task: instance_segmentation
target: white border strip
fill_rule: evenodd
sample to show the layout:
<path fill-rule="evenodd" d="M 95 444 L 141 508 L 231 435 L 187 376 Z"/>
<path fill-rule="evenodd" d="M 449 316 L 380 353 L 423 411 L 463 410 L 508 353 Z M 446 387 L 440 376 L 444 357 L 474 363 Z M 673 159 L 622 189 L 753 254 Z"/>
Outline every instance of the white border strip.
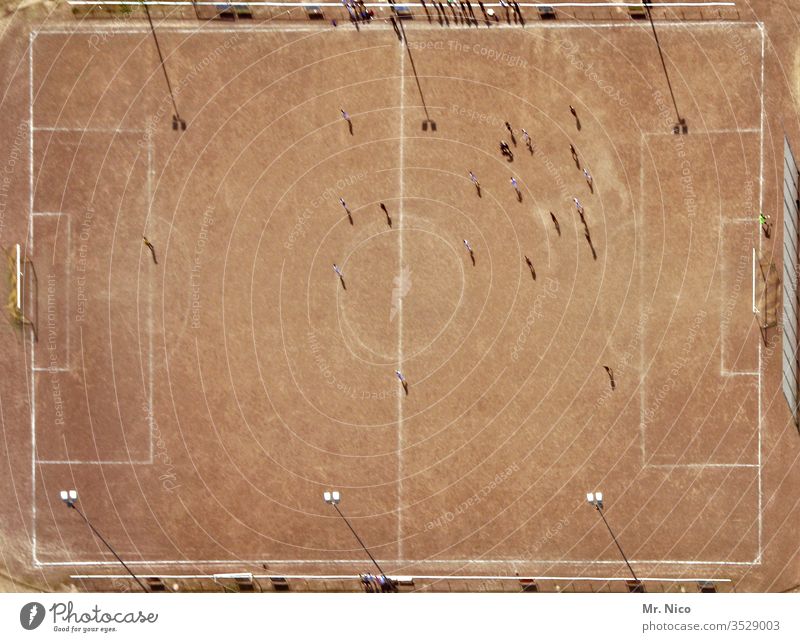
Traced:
<path fill-rule="evenodd" d="M 204 6 L 221 7 L 258 6 L 282 8 L 287 7 L 313 8 L 324 7 L 342 7 L 344 2 L 276 2 L 272 1 L 262 2 L 229 2 L 221 1 L 217 2 L 201 1 L 192 2 L 184 0 L 122 0 L 118 1 L 110 0 L 68 0 L 68 5 L 76 5 L 101 6 L 105 5 L 114 6 L 126 5 L 131 6 Z M 584 7 L 599 8 L 615 8 L 620 7 L 643 8 L 642 2 L 592 2 L 584 3 L 580 2 L 564 3 L 524 3 L 517 3 L 522 7 L 549 8 L 580 8 Z M 718 2 L 650 3 L 649 7 L 656 8 L 723 7 L 735 7 L 736 3 L 732 1 Z M 393 6 L 386 3 L 365 3 L 365 7 L 389 8 Z M 502 3 L 483 3 L 489 7 L 502 7 Z M 407 7 L 409 4 L 397 4 L 398 7 Z"/>
<path fill-rule="evenodd" d="M 389 574 L 388 577 L 396 579 L 402 577 L 411 580 L 465 580 L 488 581 L 496 580 L 523 581 L 537 580 L 542 581 L 598 581 L 609 582 L 614 581 L 625 582 L 630 581 L 630 577 L 603 577 L 585 576 L 581 577 L 561 576 L 519 576 L 485 575 L 422 575 L 400 576 Z M 222 579 L 233 579 L 244 577 L 248 579 L 267 580 L 278 577 L 293 580 L 361 580 L 361 575 L 288 575 L 275 573 L 271 575 L 255 575 L 250 573 L 234 574 L 220 575 L 158 575 L 159 579 L 181 580 L 207 579 L 211 580 Z M 639 582 L 697 583 L 702 582 L 725 583 L 730 583 L 734 580 L 727 578 L 676 578 L 642 577 Z M 91 580 L 101 579 L 118 580 L 131 580 L 130 575 L 102 575 L 70 575 L 70 579 Z"/>

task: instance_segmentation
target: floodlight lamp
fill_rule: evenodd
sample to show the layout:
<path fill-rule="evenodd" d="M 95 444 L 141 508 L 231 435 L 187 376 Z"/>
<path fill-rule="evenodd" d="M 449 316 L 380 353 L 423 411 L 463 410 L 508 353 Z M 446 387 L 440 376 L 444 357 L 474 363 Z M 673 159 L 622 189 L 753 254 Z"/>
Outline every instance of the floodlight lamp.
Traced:
<path fill-rule="evenodd" d="M 61 490 L 60 493 L 60 497 L 63 502 L 69 506 L 72 507 L 78 499 L 78 495 L 76 490 Z"/>
<path fill-rule="evenodd" d="M 603 496 L 602 492 L 596 491 L 594 492 L 590 492 L 586 494 L 587 502 L 589 503 L 599 510 L 603 508 Z"/>

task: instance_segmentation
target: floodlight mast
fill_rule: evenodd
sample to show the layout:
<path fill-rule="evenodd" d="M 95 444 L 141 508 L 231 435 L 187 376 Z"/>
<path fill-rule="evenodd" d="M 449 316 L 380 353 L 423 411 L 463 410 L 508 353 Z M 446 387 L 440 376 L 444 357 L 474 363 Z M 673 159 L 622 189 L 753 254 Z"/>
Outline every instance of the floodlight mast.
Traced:
<path fill-rule="evenodd" d="M 165 62 L 147 3 L 143 4 L 152 35 L 155 43 L 160 63 L 165 79 L 173 108 L 173 129 L 186 130 L 186 123 L 180 116 L 172 86 L 166 67 Z M 195 12 L 197 10 L 195 5 Z"/>
<path fill-rule="evenodd" d="M 385 581 L 390 582 L 382 569 L 376 560 L 370 552 L 353 527 L 338 507 L 341 497 L 339 491 L 325 491 L 323 494 L 324 501 L 332 506 L 347 525 L 360 545 L 367 554 Z"/>
<path fill-rule="evenodd" d="M 614 542 L 623 558 L 635 582 L 640 583 L 629 561 L 611 528 L 603 512 L 603 496 L 602 492 L 596 491 L 587 493 L 587 502 L 594 506 L 600 515 Z"/>
<path fill-rule="evenodd" d="M 687 128 L 685 120 L 680 114 L 667 68 L 651 12 L 650 5 L 653 0 L 643 0 L 643 5 L 647 14 L 652 30 L 669 90 L 676 114 L 677 121 L 673 128 L 673 134 L 687 133 Z"/>
<path fill-rule="evenodd" d="M 97 538 L 98 537 L 142 589 L 145 593 L 149 592 L 147 588 L 120 557 L 109 543 L 99 532 L 77 506 L 78 495 L 76 490 L 61 490 L 60 497 L 66 506 L 76 511 L 86 523 Z"/>

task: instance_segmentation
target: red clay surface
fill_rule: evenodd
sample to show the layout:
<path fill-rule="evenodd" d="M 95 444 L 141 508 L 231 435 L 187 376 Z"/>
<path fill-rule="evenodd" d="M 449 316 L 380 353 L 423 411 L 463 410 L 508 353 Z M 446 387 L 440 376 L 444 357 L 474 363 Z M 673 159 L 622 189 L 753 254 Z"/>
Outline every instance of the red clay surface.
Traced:
<path fill-rule="evenodd" d="M 752 311 L 752 251 L 772 252 L 755 219 L 762 204 L 779 226 L 780 157 L 774 155 L 762 74 L 763 26 L 744 20 L 733 23 L 661 23 L 659 33 L 688 135 L 673 136 L 674 113 L 651 32 L 642 26 L 529 25 L 527 29 L 449 29 L 417 22 L 406 27 L 419 87 L 407 52 L 386 24 L 360 31 L 285 25 L 246 30 L 189 24 L 159 26 L 159 39 L 187 131 L 171 130 L 172 108 L 150 34 L 140 22 L 99 36 L 97 22 L 35 31 L 31 38 L 32 194 L 24 193 L 14 215 L 36 269 L 39 343 L 18 340 L 20 378 L 29 382 L 4 423 L 21 523 L 9 569 L 55 582 L 72 572 L 110 572 L 112 558 L 57 498 L 60 488 L 78 488 L 82 508 L 124 558 L 146 573 L 256 571 L 266 564 L 272 574 L 368 572 L 353 536 L 322 500 L 322 490 L 340 489 L 343 510 L 388 573 L 625 576 L 618 553 L 584 493 L 602 489 L 609 519 L 640 576 L 731 578 L 741 590 L 782 591 L 798 581 L 796 538 L 797 438 L 780 392 L 779 331 L 765 347 Z M 13 87 L 26 118 L 28 57 L 23 50 Z M 513 164 L 498 154 L 506 120 L 516 128 Z M 570 143 L 594 177 L 592 192 L 570 156 Z M 765 473 L 772 447 L 785 457 Z M 397 368 L 410 383 L 407 397 L 394 376 Z M 144 235 L 156 246 L 157 266 L 140 238 Z M 533 154 L 524 148 L 521 127 L 533 136 Z M 571 199 L 575 195 L 585 207 L 585 227 Z M 469 169 L 481 180 L 480 198 L 468 178 Z M 334 262 L 343 270 L 346 290 L 331 269 Z M 422 129 L 426 108 L 437 130 Z M 352 136 L 338 111 L 352 115 Z M 614 369 L 613 392 L 603 365 Z M 519 180 L 521 203 L 508 181 Z M 580 131 L 567 108 L 577 108 Z"/>

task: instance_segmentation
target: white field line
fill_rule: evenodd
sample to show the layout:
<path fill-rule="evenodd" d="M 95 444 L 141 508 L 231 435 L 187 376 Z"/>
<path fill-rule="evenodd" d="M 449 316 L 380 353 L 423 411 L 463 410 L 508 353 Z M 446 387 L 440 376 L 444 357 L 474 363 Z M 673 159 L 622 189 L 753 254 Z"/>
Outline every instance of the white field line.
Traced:
<path fill-rule="evenodd" d="M 29 166 L 29 216 L 28 227 L 30 238 L 29 254 L 33 257 L 34 251 L 33 216 L 34 206 L 34 138 L 33 81 L 33 50 L 36 33 L 32 31 L 29 35 Z M 36 521 L 37 521 L 36 506 L 36 401 L 35 393 L 36 389 L 35 374 L 31 372 L 31 384 L 30 408 L 31 418 L 31 489 L 32 537 L 32 559 L 34 564 L 38 563 L 36 554 L 37 548 Z M 31 369 L 35 362 L 35 342 L 31 340 Z"/>
<path fill-rule="evenodd" d="M 562 576 L 480 575 L 414 575 L 406 576 L 387 574 L 391 578 L 406 577 L 412 580 L 448 580 L 499 581 L 506 580 L 519 582 L 528 580 L 551 581 L 581 581 L 626 582 L 631 581 L 629 577 Z M 360 580 L 362 576 L 358 575 L 328 575 L 286 574 L 260 575 L 245 573 L 246 576 L 258 580 L 269 580 L 274 577 L 279 577 L 292 580 Z M 707 582 L 720 583 L 729 583 L 734 581 L 728 578 L 708 578 L 694 577 L 679 578 L 639 577 L 640 582 L 693 583 Z M 70 575 L 70 579 L 89 580 L 131 580 L 130 575 L 103 574 Z M 212 580 L 227 579 L 218 575 L 178 575 L 160 574 L 158 579 L 179 580 L 198 580 L 205 579 Z M 241 577 L 242 574 L 233 574 L 233 577 Z"/>
<path fill-rule="evenodd" d="M 404 161 L 404 129 L 405 107 L 404 102 L 405 80 L 405 42 L 399 48 L 400 54 L 400 115 L 399 184 L 398 239 L 398 275 L 400 282 L 396 285 L 400 288 L 397 303 L 398 333 L 397 371 L 403 372 L 403 362 L 403 256 L 404 252 L 403 243 Z M 403 491 L 403 410 L 404 394 L 398 392 L 397 460 L 398 470 L 397 493 L 398 498 L 397 515 L 397 555 L 402 558 L 402 513 Z"/>
<path fill-rule="evenodd" d="M 29 32 L 29 119 L 30 123 L 29 160 L 30 203 L 29 220 L 31 252 L 33 251 L 33 135 L 35 130 L 48 131 L 96 131 L 88 129 L 34 127 L 33 112 L 33 42 L 37 36 L 51 35 L 71 35 L 82 33 L 142 34 L 150 31 L 146 28 L 116 28 L 76 25 L 72 28 L 47 28 Z M 759 493 L 759 554 L 754 562 L 678 560 L 631 560 L 631 563 L 669 565 L 713 565 L 750 566 L 761 564 L 762 520 L 762 505 L 761 446 L 762 440 L 761 399 L 759 395 L 758 481 Z M 36 557 L 36 494 L 35 385 L 31 397 L 32 485 L 32 550 L 34 566 L 106 566 L 118 563 L 105 561 L 91 562 L 39 562 Z M 511 564 L 532 563 L 555 564 L 618 564 L 617 560 L 506 560 L 383 560 L 400 564 L 448 564 Z M 728 26 L 747 28 L 757 26 L 762 33 L 761 129 L 713 130 L 699 133 L 713 134 L 761 132 L 761 150 L 760 205 L 763 206 L 764 55 L 765 44 L 763 22 L 736 22 Z M 606 28 L 616 29 L 633 28 L 638 29 L 642 26 L 634 22 L 604 22 L 590 25 L 567 23 L 536 23 L 538 28 L 559 29 L 595 29 Z M 166 565 L 260 563 L 264 560 L 150 560 L 125 562 L 132 565 Z M 314 27 L 283 26 L 277 29 L 267 25 L 254 25 L 238 29 L 210 28 L 208 33 L 236 33 L 280 31 L 309 31 L 318 29 Z M 658 21 L 661 28 L 672 27 L 685 28 L 692 27 L 697 30 L 719 29 L 719 22 L 674 20 L 676 21 Z M 544 5 L 520 2 L 520 6 L 532 7 L 543 6 L 607 7 L 640 6 L 640 3 L 548 3 Z M 265 560 L 273 563 L 298 564 L 338 564 L 362 562 L 363 560 Z M 713 2 L 709 3 L 683 3 L 651 4 L 652 7 L 690 7 L 735 6 L 735 2 Z M 198 28 L 183 28 L 164 26 L 161 31 L 175 33 L 198 33 Z M 266 3 L 252 2 L 252 6 L 305 6 L 305 3 Z M 104 3 L 88 0 L 68 0 L 71 5 L 95 5 Z M 106 2 L 115 5 L 125 4 L 140 5 L 139 0 Z M 415 29 L 442 30 L 439 27 L 415 24 Z M 185 2 L 147 2 L 152 5 L 179 5 Z M 759 393 L 761 388 L 761 346 L 759 342 Z M 644 385 L 640 385 L 640 407 L 644 409 Z M 338 3 L 314 3 L 318 6 L 342 6 Z M 640 374 L 644 357 L 642 344 L 640 352 Z M 35 348 L 31 341 L 31 364 L 34 360 Z M 216 2 L 198 2 L 196 4 L 214 6 Z M 138 462 L 84 462 L 89 463 L 139 463 Z M 117 130 L 112 128 L 104 131 L 115 133 L 128 130 Z M 402 197 L 399 218 L 402 228 Z M 640 183 L 643 184 L 643 172 L 640 166 Z M 643 132 L 642 137 L 660 132 Z M 498 4 L 484 3 L 488 7 L 502 6 Z M 730 466 L 749 467 L 753 465 L 743 464 Z M 385 8 L 383 4 L 368 5 Z M 54 463 L 81 463 L 81 462 L 52 462 Z M 140 134 L 142 130 L 129 130 Z M 398 510 L 398 533 L 400 525 Z M 640 267 L 640 282 L 643 277 Z M 712 468 L 716 464 L 706 464 Z M 44 459 L 40 463 L 49 463 Z"/>
<path fill-rule="evenodd" d="M 127 565 L 175 566 L 188 565 L 214 565 L 277 564 L 313 564 L 317 565 L 364 564 L 364 559 L 338 560 L 275 560 L 265 557 L 255 560 L 230 559 L 226 560 L 126 560 Z M 620 564 L 620 560 L 539 560 L 523 559 L 429 560 L 378 559 L 382 563 L 399 565 L 440 564 L 469 565 L 490 564 L 495 565 L 510 564 L 585 565 Z M 631 564 L 707 566 L 758 566 L 761 562 L 749 561 L 663 560 L 641 560 L 631 559 Z M 116 566 L 120 563 L 115 560 L 99 561 L 38 562 L 34 565 L 40 567 L 61 567 Z"/>

